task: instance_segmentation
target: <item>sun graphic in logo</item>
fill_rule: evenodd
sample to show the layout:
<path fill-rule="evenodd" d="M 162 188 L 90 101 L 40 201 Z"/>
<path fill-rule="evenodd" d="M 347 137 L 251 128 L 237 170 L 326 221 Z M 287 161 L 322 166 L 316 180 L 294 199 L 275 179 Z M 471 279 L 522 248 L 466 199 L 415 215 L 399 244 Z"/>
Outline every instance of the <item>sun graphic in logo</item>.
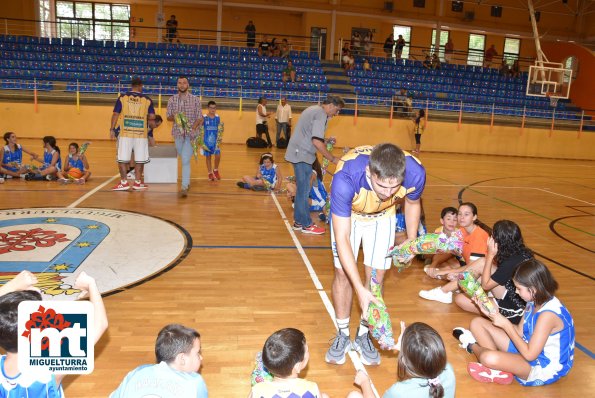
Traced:
<path fill-rule="evenodd" d="M 53 270 L 58 271 L 66 271 L 69 269 L 69 265 L 65 263 L 60 263 L 62 264 L 55 264 L 52 268 Z"/>
<path fill-rule="evenodd" d="M 80 242 L 74 245 L 80 248 L 86 248 L 91 246 L 93 244 L 90 242 Z"/>
<path fill-rule="evenodd" d="M 59 220 L 55 218 L 49 218 L 44 221 L 47 223 L 55 223 Z"/>

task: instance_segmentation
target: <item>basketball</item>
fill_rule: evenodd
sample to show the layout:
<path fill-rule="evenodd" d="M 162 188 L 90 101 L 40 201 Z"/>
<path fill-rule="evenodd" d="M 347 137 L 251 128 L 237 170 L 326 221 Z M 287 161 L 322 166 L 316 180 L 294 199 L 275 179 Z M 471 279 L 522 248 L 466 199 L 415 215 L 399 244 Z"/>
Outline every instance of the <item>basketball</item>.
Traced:
<path fill-rule="evenodd" d="M 83 172 L 78 168 L 73 168 L 75 167 L 68 169 L 68 175 L 70 178 L 77 179 L 81 178 L 83 176 Z"/>

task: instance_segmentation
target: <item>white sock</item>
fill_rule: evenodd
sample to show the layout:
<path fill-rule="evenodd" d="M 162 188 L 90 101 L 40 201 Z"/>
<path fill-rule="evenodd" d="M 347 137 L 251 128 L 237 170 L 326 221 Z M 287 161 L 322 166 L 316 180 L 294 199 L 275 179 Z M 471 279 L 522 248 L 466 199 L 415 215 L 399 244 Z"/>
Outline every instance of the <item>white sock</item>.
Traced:
<path fill-rule="evenodd" d="M 366 321 L 362 320 L 361 321 L 358 330 L 357 335 L 360 336 L 367 334 L 369 331 L 369 329 Z"/>
<path fill-rule="evenodd" d="M 343 319 L 336 319 L 337 325 L 338 328 L 341 333 L 346 336 L 349 337 L 350 333 L 349 331 L 349 327 L 350 317 Z"/>

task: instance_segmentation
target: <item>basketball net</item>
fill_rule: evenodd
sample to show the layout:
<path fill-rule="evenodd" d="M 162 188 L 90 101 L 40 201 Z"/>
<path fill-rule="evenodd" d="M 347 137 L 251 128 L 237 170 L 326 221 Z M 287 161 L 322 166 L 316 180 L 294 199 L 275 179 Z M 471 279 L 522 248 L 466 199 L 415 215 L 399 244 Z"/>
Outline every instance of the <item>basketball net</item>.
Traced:
<path fill-rule="evenodd" d="M 546 95 L 546 97 L 548 97 L 550 101 L 550 106 L 556 109 L 559 98 L 558 97 L 554 97 L 552 92 L 547 92 Z"/>

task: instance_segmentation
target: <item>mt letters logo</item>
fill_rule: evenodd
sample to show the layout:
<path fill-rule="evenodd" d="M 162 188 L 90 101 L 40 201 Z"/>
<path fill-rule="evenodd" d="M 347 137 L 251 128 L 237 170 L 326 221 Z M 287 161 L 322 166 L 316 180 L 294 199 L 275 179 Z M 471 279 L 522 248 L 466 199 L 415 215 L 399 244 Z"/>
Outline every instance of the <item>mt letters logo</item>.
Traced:
<path fill-rule="evenodd" d="M 52 302 L 44 301 L 26 301 L 19 304 L 18 311 L 18 330 L 19 336 L 18 347 L 19 367 L 21 372 L 49 371 L 58 374 L 87 374 L 92 372 L 94 365 L 94 347 L 93 324 L 94 316 L 92 303 L 85 301 L 56 301 Z"/>

